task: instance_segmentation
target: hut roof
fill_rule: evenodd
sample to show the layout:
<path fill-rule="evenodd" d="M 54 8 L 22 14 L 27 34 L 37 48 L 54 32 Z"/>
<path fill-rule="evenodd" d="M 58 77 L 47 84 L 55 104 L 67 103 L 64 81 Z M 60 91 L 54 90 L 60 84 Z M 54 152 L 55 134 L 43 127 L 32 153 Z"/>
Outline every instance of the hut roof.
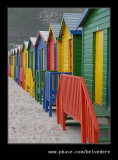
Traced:
<path fill-rule="evenodd" d="M 29 42 L 28 41 L 24 41 L 23 43 L 25 46 L 27 50 L 28 48 L 28 44 Z"/>
<path fill-rule="evenodd" d="M 18 48 L 15 48 L 14 51 L 14 53 L 17 53 L 18 52 Z"/>
<path fill-rule="evenodd" d="M 35 43 L 34 47 L 36 47 L 38 42 L 40 36 L 43 40 L 45 44 L 46 40 L 47 42 L 48 32 L 50 31 L 38 31 L 38 33 Z"/>
<path fill-rule="evenodd" d="M 51 29 L 53 34 L 54 36 L 56 41 L 56 38 L 58 38 L 59 33 L 61 25 L 61 23 L 51 23 L 49 27 L 49 32 L 47 40 L 47 43 L 51 37 Z"/>
<path fill-rule="evenodd" d="M 36 41 L 36 37 L 30 37 L 29 41 L 31 41 L 34 47 Z"/>
<path fill-rule="evenodd" d="M 47 41 L 48 33 L 50 31 L 40 31 L 41 34 L 43 39 L 46 41 Z"/>
<path fill-rule="evenodd" d="M 8 51 L 8 57 L 10 57 L 10 51 Z"/>
<path fill-rule="evenodd" d="M 20 53 L 21 47 L 20 45 L 19 45 L 17 45 L 17 48 Z"/>
<path fill-rule="evenodd" d="M 59 35 L 60 36 L 63 24 L 63 22 L 64 20 L 70 33 L 71 35 L 71 31 L 74 31 L 76 27 L 77 23 L 82 15 L 82 13 L 63 13 L 62 21 L 61 22 L 61 26 L 60 30 Z M 82 28 L 78 28 L 78 30 L 82 30 Z"/>
<path fill-rule="evenodd" d="M 76 25 L 75 29 L 77 30 L 78 28 L 83 26 L 84 22 L 85 22 L 87 17 L 89 14 L 93 9 L 86 8 L 83 13 L 81 17 Z"/>
<path fill-rule="evenodd" d="M 14 49 L 11 49 L 11 50 L 10 54 L 13 55 L 14 55 Z"/>
<path fill-rule="evenodd" d="M 58 37 L 61 25 L 61 23 L 51 23 L 51 26 L 54 33 L 55 37 Z"/>

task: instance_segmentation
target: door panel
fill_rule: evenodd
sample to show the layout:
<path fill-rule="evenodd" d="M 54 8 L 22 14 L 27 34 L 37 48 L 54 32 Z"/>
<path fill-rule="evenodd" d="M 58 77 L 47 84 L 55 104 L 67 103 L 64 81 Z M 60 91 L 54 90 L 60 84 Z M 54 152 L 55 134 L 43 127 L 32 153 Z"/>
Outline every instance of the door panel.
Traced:
<path fill-rule="evenodd" d="M 102 96 L 103 80 L 103 30 L 99 31 L 97 31 L 96 34 L 96 48 L 95 63 L 95 103 L 100 104 L 98 105 L 102 105 Z"/>
<path fill-rule="evenodd" d="M 70 72 L 72 72 L 72 39 L 69 40 L 70 46 Z"/>

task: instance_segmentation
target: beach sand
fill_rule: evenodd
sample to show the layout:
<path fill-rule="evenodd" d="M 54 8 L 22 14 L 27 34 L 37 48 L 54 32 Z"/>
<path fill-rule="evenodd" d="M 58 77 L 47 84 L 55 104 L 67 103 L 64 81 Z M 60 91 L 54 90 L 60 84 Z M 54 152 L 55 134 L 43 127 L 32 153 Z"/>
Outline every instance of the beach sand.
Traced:
<path fill-rule="evenodd" d="M 8 77 L 8 143 L 36 143 L 40 144 L 47 143 L 53 144 L 51 143 L 76 143 L 80 144 L 81 142 L 81 126 L 66 126 L 66 131 L 63 131 L 61 125 L 57 123 L 56 115 L 56 111 L 52 111 L 52 117 L 49 117 L 49 112 L 45 112 L 42 105 L 33 98 L 31 97 L 29 92 L 27 92 L 20 87 L 12 78 Z"/>

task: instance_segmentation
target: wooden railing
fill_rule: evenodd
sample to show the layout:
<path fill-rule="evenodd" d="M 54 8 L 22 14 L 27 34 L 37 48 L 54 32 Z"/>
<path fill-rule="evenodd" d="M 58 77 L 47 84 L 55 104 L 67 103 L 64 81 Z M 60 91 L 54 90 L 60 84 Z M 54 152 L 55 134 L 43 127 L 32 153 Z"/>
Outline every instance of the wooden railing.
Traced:
<path fill-rule="evenodd" d="M 22 82 L 22 88 L 25 89 L 25 81 L 24 68 L 22 67 L 20 67 L 19 79 L 19 83 L 20 87 Z"/>
<path fill-rule="evenodd" d="M 8 74 L 11 78 L 11 65 L 9 65 Z"/>
<path fill-rule="evenodd" d="M 97 120 L 92 103 L 89 95 L 85 81 L 83 77 L 79 77 L 75 76 L 62 74 L 60 80 L 57 95 L 56 99 L 57 115 L 57 123 L 62 125 L 63 130 L 65 130 L 65 114 L 67 114 L 73 118 L 81 124 L 81 141 L 82 143 L 86 143 L 88 140 L 88 143 L 98 143 L 98 133 L 100 129 L 98 124 Z"/>
<path fill-rule="evenodd" d="M 15 80 L 19 85 L 19 73 L 20 67 L 18 66 L 16 66 L 15 79 Z"/>
<path fill-rule="evenodd" d="M 33 99 L 34 95 L 34 84 L 33 80 L 32 73 L 31 69 L 27 68 L 26 67 L 25 81 L 25 91 L 29 92 L 28 91 L 28 85 L 30 88 L 30 97 L 31 95 Z"/>
<path fill-rule="evenodd" d="M 14 65 L 11 65 L 11 78 L 15 79 L 14 78 Z"/>
<path fill-rule="evenodd" d="M 54 72 L 46 71 L 45 73 L 45 77 L 44 92 L 43 103 L 43 107 L 47 113 L 48 109 L 48 102 L 49 104 L 49 117 L 52 117 L 52 103 L 53 105 L 56 101 L 56 98 L 58 86 L 58 84 L 61 74 L 65 73 L 66 74 L 72 74 L 72 72 L 58 72 L 52 71 Z"/>

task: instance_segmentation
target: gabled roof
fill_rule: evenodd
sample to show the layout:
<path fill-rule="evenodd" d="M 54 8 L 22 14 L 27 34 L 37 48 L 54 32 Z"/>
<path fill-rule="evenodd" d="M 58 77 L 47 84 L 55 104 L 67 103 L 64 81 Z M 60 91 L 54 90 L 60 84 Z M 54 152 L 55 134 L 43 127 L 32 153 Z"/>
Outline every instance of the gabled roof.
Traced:
<path fill-rule="evenodd" d="M 11 49 L 11 50 L 10 54 L 13 55 L 14 55 L 14 49 Z"/>
<path fill-rule="evenodd" d="M 10 57 L 10 51 L 8 51 L 8 57 Z"/>
<path fill-rule="evenodd" d="M 87 17 L 91 12 L 93 9 L 86 8 L 83 13 L 81 17 L 76 25 L 76 30 L 80 27 L 82 27 L 84 23 L 85 22 Z"/>
<path fill-rule="evenodd" d="M 63 17 L 62 18 L 60 30 L 59 35 L 59 37 L 62 29 L 63 23 L 64 20 L 65 22 L 67 27 L 70 33 L 71 36 L 71 31 L 74 31 L 76 27 L 77 23 L 82 15 L 82 13 L 63 13 Z M 80 30 L 82 30 L 82 28 L 77 29 Z"/>
<path fill-rule="evenodd" d="M 17 48 L 20 53 L 21 50 L 21 46 L 19 45 L 17 45 Z"/>
<path fill-rule="evenodd" d="M 26 48 L 27 50 L 28 48 L 28 44 L 29 42 L 28 41 L 24 41 L 23 44 Z"/>
<path fill-rule="evenodd" d="M 48 32 L 50 31 L 38 31 L 38 33 L 34 47 L 36 47 L 38 43 L 40 37 L 41 37 L 45 44 L 46 40 L 47 42 Z"/>
<path fill-rule="evenodd" d="M 19 45 L 21 46 L 21 53 L 23 50 L 23 44 Z"/>
<path fill-rule="evenodd" d="M 20 52 L 21 53 L 23 48 L 23 44 L 19 44 L 21 45 L 17 45 L 17 52 Z"/>
<path fill-rule="evenodd" d="M 55 37 L 57 38 L 58 37 L 61 25 L 61 23 L 51 23 L 51 26 Z"/>
<path fill-rule="evenodd" d="M 49 26 L 49 32 L 47 40 L 48 43 L 49 40 L 51 35 L 51 31 L 53 34 L 56 41 L 56 38 L 58 38 L 59 33 L 61 25 L 61 23 L 51 23 Z"/>
<path fill-rule="evenodd" d="M 36 39 L 38 37 L 30 37 L 30 41 L 31 41 L 33 45 L 35 45 Z"/>
<path fill-rule="evenodd" d="M 34 47 L 37 37 L 31 37 L 29 38 L 28 48 L 29 50 L 30 41 Z"/>
<path fill-rule="evenodd" d="M 18 53 L 18 49 L 16 47 L 14 50 L 15 55 L 16 54 Z"/>
<path fill-rule="evenodd" d="M 41 34 L 43 39 L 46 41 L 48 36 L 48 32 L 50 31 L 40 31 L 40 35 Z"/>

